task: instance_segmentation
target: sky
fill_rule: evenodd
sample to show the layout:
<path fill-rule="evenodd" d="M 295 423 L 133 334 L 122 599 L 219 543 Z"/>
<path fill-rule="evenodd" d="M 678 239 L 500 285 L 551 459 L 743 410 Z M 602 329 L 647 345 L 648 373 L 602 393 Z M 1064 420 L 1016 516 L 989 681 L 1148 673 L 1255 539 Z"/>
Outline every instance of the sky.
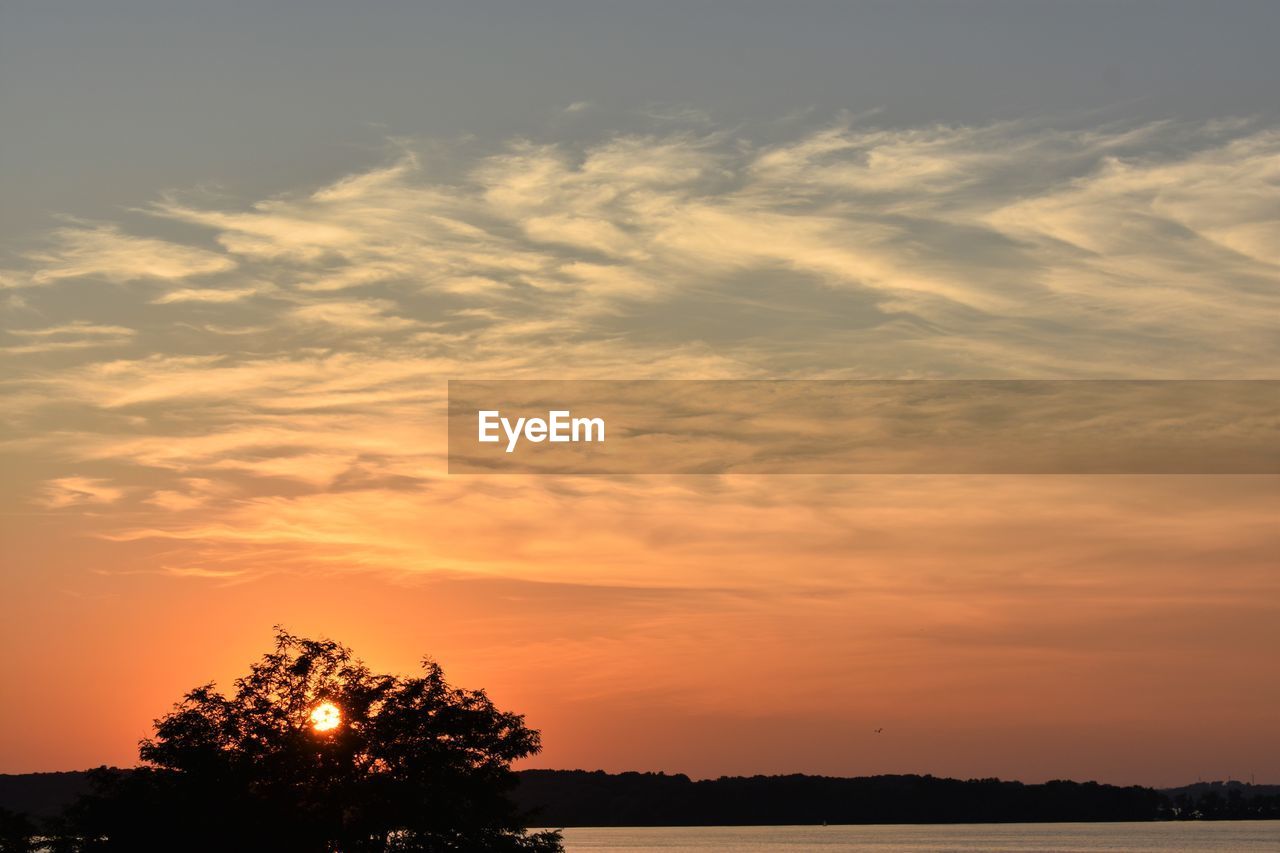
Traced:
<path fill-rule="evenodd" d="M 543 732 L 545 751 L 527 766 L 720 774 L 901 772 L 1162 784 L 1226 777 L 1279 781 L 1280 483 L 1268 476 L 449 476 L 445 462 L 446 380 L 518 378 L 789 379 L 1280 379 L 1280 121 L 1275 104 L 1275 3 L 1081 2 L 770 4 L 168 4 L 113 2 L 0 5 L 0 287 L 3 486 L 0 773 L 132 763 L 150 722 L 195 684 L 230 681 L 270 645 L 273 625 L 345 641 L 377 669 L 408 673 L 424 653 Z"/>

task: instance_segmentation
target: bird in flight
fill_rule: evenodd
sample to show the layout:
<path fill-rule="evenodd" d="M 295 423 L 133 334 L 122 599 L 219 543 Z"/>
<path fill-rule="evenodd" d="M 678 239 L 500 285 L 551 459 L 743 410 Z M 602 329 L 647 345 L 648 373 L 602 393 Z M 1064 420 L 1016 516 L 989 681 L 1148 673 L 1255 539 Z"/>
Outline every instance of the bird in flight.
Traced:
<path fill-rule="evenodd" d="M 883 728 L 882 727 L 874 729 L 874 733 L 879 734 L 883 732 Z"/>

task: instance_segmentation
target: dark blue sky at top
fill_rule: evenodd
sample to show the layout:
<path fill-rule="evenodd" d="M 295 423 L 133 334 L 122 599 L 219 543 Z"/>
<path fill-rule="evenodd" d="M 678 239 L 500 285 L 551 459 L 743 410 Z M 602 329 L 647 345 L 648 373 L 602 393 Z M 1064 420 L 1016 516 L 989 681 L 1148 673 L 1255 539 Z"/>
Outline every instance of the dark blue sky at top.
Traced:
<path fill-rule="evenodd" d="M 1280 89 L 1280 3 L 1159 0 L 856 2 L 358 2 L 17 2 L 6 0 L 0 8 L 0 168 L 5 188 L 0 224 L 10 248 L 51 224 L 53 215 L 106 216 L 147 201 L 166 188 L 213 184 L 252 198 L 325 180 L 383 159 L 388 136 L 471 138 L 481 147 L 518 135 L 559 137 L 622 130 L 639 114 L 697 109 L 718 126 L 767 136 L 770 124 L 801 113 L 822 122 L 842 112 L 876 111 L 875 121 L 895 125 L 1089 114 L 1089 121 L 1216 117 L 1275 113 Z M 577 101 L 593 108 L 565 116 L 564 108 Z"/>

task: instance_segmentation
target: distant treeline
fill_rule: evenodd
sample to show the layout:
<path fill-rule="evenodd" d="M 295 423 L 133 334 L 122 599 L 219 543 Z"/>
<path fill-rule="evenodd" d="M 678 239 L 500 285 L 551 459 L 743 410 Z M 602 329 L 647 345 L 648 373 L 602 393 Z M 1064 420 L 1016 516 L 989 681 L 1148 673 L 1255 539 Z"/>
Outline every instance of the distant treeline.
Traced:
<path fill-rule="evenodd" d="M 1280 818 L 1280 787 L 1229 783 L 1207 783 L 1167 790 L 1064 781 L 1030 784 L 989 779 L 963 780 L 911 775 L 840 778 L 802 775 L 739 777 L 694 781 L 683 775 L 531 770 L 521 772 L 515 797 L 523 808 L 537 810 L 536 823 L 547 826 L 634 826 L 1032 822 L 1120 821 Z"/>
<path fill-rule="evenodd" d="M 963 780 L 911 775 L 844 778 L 798 775 L 739 777 L 694 781 L 681 774 L 528 770 L 519 772 L 520 782 L 513 795 L 523 809 L 536 812 L 533 822 L 546 826 L 774 825 L 803 824 L 1130 821 L 1193 819 L 1280 819 L 1280 785 L 1211 782 L 1164 790 L 1064 781 L 1030 784 L 992 779 Z M 17 813 L 39 818 L 55 816 L 89 788 L 87 773 L 77 772 L 0 775 L 0 825 Z"/>

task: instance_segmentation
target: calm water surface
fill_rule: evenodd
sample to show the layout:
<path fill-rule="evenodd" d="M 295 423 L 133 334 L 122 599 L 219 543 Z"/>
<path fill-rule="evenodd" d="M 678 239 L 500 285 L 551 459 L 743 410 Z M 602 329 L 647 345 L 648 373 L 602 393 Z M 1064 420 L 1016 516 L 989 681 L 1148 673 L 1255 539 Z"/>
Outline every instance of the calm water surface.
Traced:
<path fill-rule="evenodd" d="M 1226 851 L 1230 853 L 1280 852 L 1280 821 L 1216 822 L 1072 824 L 1001 824 L 922 826 L 830 826 L 630 828 L 567 828 L 563 833 L 567 853 L 586 851 L 615 853 L 656 850 L 678 853 L 734 853 L 738 851 L 822 851 L 826 853 L 845 851 L 875 851 L 879 853 L 948 853 L 952 851 L 1027 851 L 1031 853 L 1093 853 L 1097 851 L 1124 851 L 1128 853 L 1179 853 L 1183 851 Z"/>

